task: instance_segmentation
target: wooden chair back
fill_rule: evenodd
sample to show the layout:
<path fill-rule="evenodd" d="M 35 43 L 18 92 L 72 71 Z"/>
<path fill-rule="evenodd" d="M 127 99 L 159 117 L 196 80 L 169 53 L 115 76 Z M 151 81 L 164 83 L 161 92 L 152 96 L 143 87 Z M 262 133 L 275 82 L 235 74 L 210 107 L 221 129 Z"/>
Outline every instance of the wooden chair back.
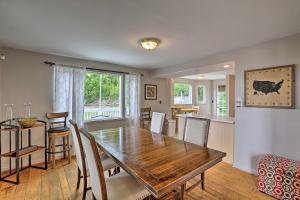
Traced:
<path fill-rule="evenodd" d="M 72 121 L 74 120 L 69 120 L 70 126 L 71 124 L 70 128 L 73 140 L 73 144 L 75 152 L 76 159 L 78 167 L 85 178 L 86 176 L 87 178 L 86 163 L 85 156 L 82 141 L 80 136 L 80 132 L 76 122 Z"/>
<path fill-rule="evenodd" d="M 210 119 L 205 118 L 187 117 L 186 116 L 185 123 L 183 138 L 184 141 L 192 143 L 205 147 L 207 147 L 208 138 L 210 123 Z"/>
<path fill-rule="evenodd" d="M 65 127 L 67 126 L 67 122 L 68 112 L 61 112 L 57 113 L 46 113 L 46 116 L 49 121 L 50 128 L 52 128 L 54 126 L 59 125 Z"/>
<path fill-rule="evenodd" d="M 141 118 L 142 119 L 151 119 L 151 107 L 147 107 L 145 108 L 141 108 L 140 112 Z"/>
<path fill-rule="evenodd" d="M 93 136 L 86 130 L 82 128 L 81 130 L 80 128 L 80 135 L 82 140 L 84 152 L 85 152 L 88 168 L 90 173 L 91 181 L 91 188 L 93 193 L 96 198 L 96 199 L 107 200 L 107 192 L 106 185 L 103 168 L 98 150 L 97 145 Z"/>
<path fill-rule="evenodd" d="M 164 123 L 165 115 L 167 114 L 163 113 L 153 112 L 151 122 L 151 126 L 150 131 L 155 133 L 162 134 L 163 127 Z"/>

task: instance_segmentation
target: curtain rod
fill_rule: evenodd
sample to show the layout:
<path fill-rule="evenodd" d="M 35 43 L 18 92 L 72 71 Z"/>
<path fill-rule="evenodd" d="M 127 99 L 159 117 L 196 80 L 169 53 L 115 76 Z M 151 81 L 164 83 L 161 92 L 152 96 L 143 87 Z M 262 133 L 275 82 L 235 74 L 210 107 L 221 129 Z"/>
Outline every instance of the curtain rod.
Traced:
<path fill-rule="evenodd" d="M 60 64 L 56 64 L 55 62 L 48 61 L 44 61 L 44 64 L 49 65 L 51 67 L 55 65 L 58 65 L 66 67 L 75 68 L 85 68 L 85 67 L 73 65 Z M 124 74 L 131 74 L 127 72 L 122 72 L 118 71 L 110 70 L 101 69 L 93 68 L 86 67 L 87 70 L 95 71 L 104 72 L 117 73 L 121 74 L 119 73 Z M 143 74 L 140 75 L 143 76 Z"/>

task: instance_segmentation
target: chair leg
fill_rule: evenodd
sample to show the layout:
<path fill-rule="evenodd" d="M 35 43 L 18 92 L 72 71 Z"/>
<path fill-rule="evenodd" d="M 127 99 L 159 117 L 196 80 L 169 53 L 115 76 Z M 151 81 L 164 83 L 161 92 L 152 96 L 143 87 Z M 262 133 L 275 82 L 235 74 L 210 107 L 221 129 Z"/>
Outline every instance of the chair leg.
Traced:
<path fill-rule="evenodd" d="M 201 186 L 202 190 L 205 190 L 205 176 L 204 172 L 202 173 L 201 174 L 201 178 L 202 182 L 201 180 Z"/>
<path fill-rule="evenodd" d="M 81 173 L 80 169 L 78 167 L 78 171 L 77 182 L 77 187 L 75 188 L 79 189 L 80 185 Z"/>
<path fill-rule="evenodd" d="M 65 160 L 66 156 L 66 143 L 64 135 L 62 138 L 63 140 L 63 157 Z"/>
<path fill-rule="evenodd" d="M 67 141 L 68 155 L 68 162 L 70 165 L 71 161 L 71 152 L 70 145 L 69 136 L 66 136 Z"/>
<path fill-rule="evenodd" d="M 49 151 L 48 156 L 48 163 L 52 162 L 51 161 L 52 156 L 50 152 L 52 152 L 52 147 L 51 142 L 52 138 L 50 137 L 48 137 L 48 153 Z"/>
<path fill-rule="evenodd" d="M 51 142 L 51 151 L 52 153 L 51 154 L 52 168 L 55 168 L 55 152 L 54 154 L 55 150 L 55 141 L 52 137 Z"/>
<path fill-rule="evenodd" d="M 87 177 L 83 177 L 84 184 L 83 187 L 83 193 L 82 200 L 85 200 L 87 191 Z M 94 198 L 94 195 L 93 196 Z"/>

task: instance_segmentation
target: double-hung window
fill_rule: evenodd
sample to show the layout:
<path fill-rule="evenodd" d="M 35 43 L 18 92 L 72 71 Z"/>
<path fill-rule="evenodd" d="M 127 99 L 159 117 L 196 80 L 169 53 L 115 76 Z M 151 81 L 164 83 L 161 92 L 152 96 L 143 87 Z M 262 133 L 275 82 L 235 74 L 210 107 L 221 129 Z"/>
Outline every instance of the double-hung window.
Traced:
<path fill-rule="evenodd" d="M 123 93 L 124 89 L 124 74 L 112 73 L 93 71 L 86 71 L 85 81 L 84 102 L 84 121 L 98 120 L 102 120 L 122 118 L 124 117 L 124 97 Z"/>
<path fill-rule="evenodd" d="M 183 83 L 174 83 L 174 104 L 192 104 L 192 85 Z"/>

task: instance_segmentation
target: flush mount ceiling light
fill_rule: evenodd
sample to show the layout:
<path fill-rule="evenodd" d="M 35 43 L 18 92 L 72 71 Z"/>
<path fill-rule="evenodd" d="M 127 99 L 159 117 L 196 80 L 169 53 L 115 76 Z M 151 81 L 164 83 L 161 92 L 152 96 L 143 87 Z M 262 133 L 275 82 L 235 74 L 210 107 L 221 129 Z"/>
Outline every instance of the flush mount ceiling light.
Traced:
<path fill-rule="evenodd" d="M 224 68 L 229 68 L 231 66 L 229 65 L 224 65 Z"/>
<path fill-rule="evenodd" d="M 138 39 L 138 44 L 142 46 L 141 47 L 149 51 L 153 50 L 159 46 L 161 42 L 161 40 L 157 38 L 151 37 L 147 37 L 149 38 L 143 38 L 139 40 Z"/>
<path fill-rule="evenodd" d="M 196 78 L 199 79 L 203 79 L 204 77 L 204 75 L 200 75 Z"/>

